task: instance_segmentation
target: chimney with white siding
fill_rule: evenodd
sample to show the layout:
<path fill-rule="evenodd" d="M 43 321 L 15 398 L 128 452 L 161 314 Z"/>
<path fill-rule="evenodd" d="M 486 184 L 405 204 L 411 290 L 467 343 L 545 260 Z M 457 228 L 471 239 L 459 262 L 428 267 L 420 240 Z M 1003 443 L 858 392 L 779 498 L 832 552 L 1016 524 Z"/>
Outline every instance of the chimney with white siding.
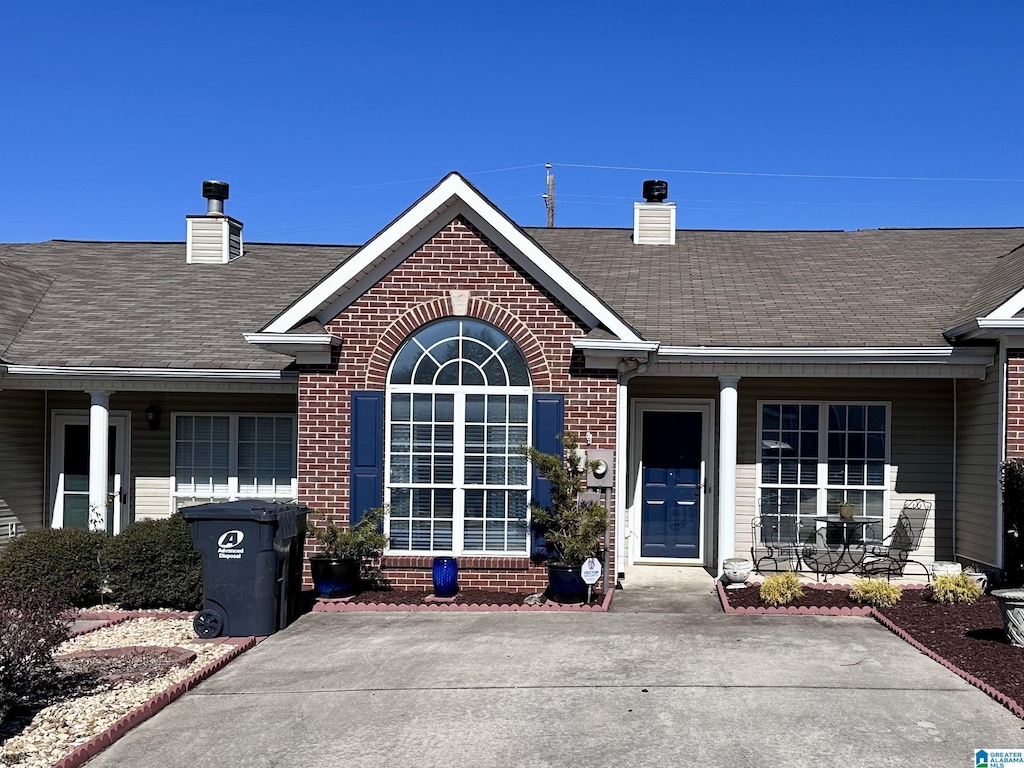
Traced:
<path fill-rule="evenodd" d="M 224 202 L 229 196 L 229 185 L 225 182 L 211 180 L 202 182 L 202 195 L 208 202 L 206 215 L 186 215 L 187 231 L 187 263 L 220 264 L 227 263 L 241 256 L 243 251 L 242 240 L 242 223 L 224 213 Z"/>
<path fill-rule="evenodd" d="M 668 194 L 667 182 L 660 180 L 648 180 L 643 183 L 643 195 L 646 201 L 634 203 L 634 230 L 633 239 L 635 244 L 675 245 L 676 223 L 676 204 L 664 202 Z"/>

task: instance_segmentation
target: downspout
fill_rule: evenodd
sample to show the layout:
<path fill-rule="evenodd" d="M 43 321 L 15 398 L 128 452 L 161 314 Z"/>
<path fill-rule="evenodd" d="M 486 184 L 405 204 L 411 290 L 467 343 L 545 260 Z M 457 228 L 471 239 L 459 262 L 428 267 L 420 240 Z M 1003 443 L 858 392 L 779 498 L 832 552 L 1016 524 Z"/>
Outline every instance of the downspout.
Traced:
<path fill-rule="evenodd" d="M 952 463 L 952 501 L 951 505 L 952 517 L 952 554 L 955 561 L 958 553 L 957 542 L 957 493 L 958 439 L 958 398 L 957 379 L 953 377 L 953 440 Z"/>
<path fill-rule="evenodd" d="M 618 574 L 624 572 L 627 558 L 625 531 L 626 527 L 626 515 L 628 443 L 628 378 L 632 375 L 632 371 L 619 371 L 617 377 L 616 395 L 615 476 L 616 555 L 615 560 L 615 581 L 617 582 Z"/>
<path fill-rule="evenodd" d="M 1000 339 L 999 352 L 998 407 L 998 430 L 999 438 L 998 447 L 996 485 L 996 564 L 999 569 L 1004 569 L 1003 546 L 1004 519 L 1003 512 L 1002 483 L 1002 466 L 1006 459 L 1007 408 L 1008 392 L 1008 382 L 1007 341 L 1005 337 Z"/>
<path fill-rule="evenodd" d="M 48 440 L 49 432 L 49 426 L 48 389 L 44 389 L 43 437 L 43 470 L 42 475 L 43 527 L 48 528 L 52 526 L 52 512 L 49 488 L 49 477 L 51 471 Z"/>

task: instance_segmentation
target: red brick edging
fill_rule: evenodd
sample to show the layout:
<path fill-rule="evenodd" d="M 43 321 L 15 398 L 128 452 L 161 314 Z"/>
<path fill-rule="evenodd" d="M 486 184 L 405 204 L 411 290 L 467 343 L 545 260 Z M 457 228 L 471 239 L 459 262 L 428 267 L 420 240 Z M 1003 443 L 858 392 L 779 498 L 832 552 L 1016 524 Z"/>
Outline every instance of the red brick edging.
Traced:
<path fill-rule="evenodd" d="M 1024 708 L 1014 699 L 957 666 L 915 639 L 903 629 L 872 607 L 854 608 L 760 608 L 732 607 L 729 603 L 722 582 L 718 581 L 717 585 L 724 612 L 728 614 L 794 614 L 831 616 L 844 615 L 870 616 L 913 647 L 991 697 L 1004 706 L 1020 718 L 1024 719 Z M 844 588 L 837 585 L 806 585 L 812 588 Z M 907 588 L 922 588 L 926 585 L 908 585 Z"/>
<path fill-rule="evenodd" d="M 718 580 L 716 583 L 723 610 L 727 614 L 768 615 L 791 614 L 826 616 L 869 616 L 873 615 L 873 609 L 868 606 L 852 608 L 842 607 L 796 607 L 792 606 L 774 607 L 734 607 L 729 604 L 726 591 L 722 581 Z M 845 588 L 838 585 L 820 584 L 806 586 L 812 589 L 828 590 Z"/>
<path fill-rule="evenodd" d="M 53 768 L 78 768 L 130 730 L 151 717 L 242 653 L 251 648 L 265 638 L 255 637 L 217 639 L 222 641 L 234 643 L 235 647 L 228 653 L 212 662 L 185 680 L 158 694 L 147 702 L 137 707 L 99 734 L 78 747 L 55 763 Z M 160 614 L 160 616 L 171 618 L 179 618 L 173 615 Z"/>
<path fill-rule="evenodd" d="M 615 590 L 613 586 L 608 591 L 601 603 L 590 605 L 547 603 L 543 605 L 455 604 L 438 603 L 422 604 L 356 603 L 346 602 L 342 599 L 317 599 L 312 612 L 375 612 L 391 611 L 398 612 L 421 611 L 490 612 L 555 611 L 572 612 L 608 612 Z"/>

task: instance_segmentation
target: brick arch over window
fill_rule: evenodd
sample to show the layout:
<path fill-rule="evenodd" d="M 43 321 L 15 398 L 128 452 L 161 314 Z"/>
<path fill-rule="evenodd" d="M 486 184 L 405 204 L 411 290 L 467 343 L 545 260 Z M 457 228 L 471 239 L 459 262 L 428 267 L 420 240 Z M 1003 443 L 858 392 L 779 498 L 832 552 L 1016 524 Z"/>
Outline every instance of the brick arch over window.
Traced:
<path fill-rule="evenodd" d="M 454 315 L 452 303 L 449 297 L 441 297 L 412 308 L 390 326 L 383 334 L 370 356 L 365 380 L 367 389 L 382 389 L 386 386 L 387 373 L 395 353 L 408 336 L 427 323 Z M 491 324 L 506 334 L 517 345 L 527 361 L 534 391 L 549 391 L 551 387 L 551 371 L 541 345 L 533 333 L 515 316 L 497 305 L 482 299 L 471 298 L 465 315 Z"/>

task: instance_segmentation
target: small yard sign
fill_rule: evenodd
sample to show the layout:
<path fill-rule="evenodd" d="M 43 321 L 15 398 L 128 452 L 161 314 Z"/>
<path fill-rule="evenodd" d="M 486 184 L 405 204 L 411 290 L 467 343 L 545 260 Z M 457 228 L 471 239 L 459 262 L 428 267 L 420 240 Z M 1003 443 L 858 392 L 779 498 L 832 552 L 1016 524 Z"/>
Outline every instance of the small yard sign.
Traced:
<path fill-rule="evenodd" d="M 602 573 L 602 566 L 600 561 L 596 558 L 591 557 L 586 560 L 581 567 L 580 575 L 582 579 L 586 584 L 591 585 L 595 584 L 601 577 Z"/>

